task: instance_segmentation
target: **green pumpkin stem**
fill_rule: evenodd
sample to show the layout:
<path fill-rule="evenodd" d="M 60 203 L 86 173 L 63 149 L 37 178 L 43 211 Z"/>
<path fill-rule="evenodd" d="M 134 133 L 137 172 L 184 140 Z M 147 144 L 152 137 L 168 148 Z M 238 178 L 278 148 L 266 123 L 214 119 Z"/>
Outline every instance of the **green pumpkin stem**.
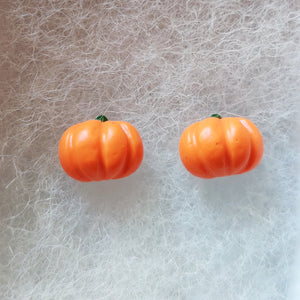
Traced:
<path fill-rule="evenodd" d="M 105 115 L 101 115 L 97 117 L 96 120 L 98 120 L 102 122 L 104 122 L 108 121 L 107 117 L 103 116 Z"/>
<path fill-rule="evenodd" d="M 223 119 L 222 118 L 219 114 L 212 114 L 211 117 L 215 117 L 219 119 Z"/>

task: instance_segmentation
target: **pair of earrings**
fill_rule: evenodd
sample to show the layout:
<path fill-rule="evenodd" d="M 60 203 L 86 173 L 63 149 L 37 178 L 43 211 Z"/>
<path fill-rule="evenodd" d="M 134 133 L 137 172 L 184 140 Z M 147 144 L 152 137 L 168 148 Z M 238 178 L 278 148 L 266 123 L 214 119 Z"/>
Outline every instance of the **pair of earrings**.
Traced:
<path fill-rule="evenodd" d="M 139 168 L 143 158 L 143 145 L 141 137 L 135 127 L 129 123 L 122 121 L 110 121 L 102 115 L 93 120 L 89 120 L 72 126 L 65 131 L 61 138 L 59 145 L 59 157 L 61 165 L 67 174 L 77 180 L 85 182 L 117 179 L 129 176 Z M 193 175 L 204 178 L 210 178 L 226 176 L 248 172 L 258 165 L 263 155 L 263 139 L 257 127 L 248 119 L 239 117 L 222 118 L 217 113 L 210 117 L 187 127 L 182 134 L 179 143 L 179 152 L 181 160 L 186 169 Z"/>

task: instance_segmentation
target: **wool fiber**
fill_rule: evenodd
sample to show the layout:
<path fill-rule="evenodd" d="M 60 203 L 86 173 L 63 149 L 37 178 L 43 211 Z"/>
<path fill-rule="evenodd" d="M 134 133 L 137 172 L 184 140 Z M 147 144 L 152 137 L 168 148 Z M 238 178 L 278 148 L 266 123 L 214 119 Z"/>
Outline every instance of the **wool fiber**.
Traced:
<path fill-rule="evenodd" d="M 14 0 L 0 2 L 0 241 L 0 298 L 17 300 L 38 299 L 84 300 L 101 299 L 132 299 L 243 300 L 300 299 L 300 266 L 297 254 L 299 247 L 299 165 L 300 8 L 297 0 L 174 0 L 170 1 L 118 0 Z M 63 131 L 76 123 L 95 118 L 104 113 L 110 120 L 122 120 L 132 123 L 141 134 L 145 150 L 143 163 L 134 175 L 119 180 L 85 183 L 74 181 L 63 172 L 58 159 L 58 144 Z M 207 180 L 194 177 L 185 170 L 179 158 L 178 144 L 181 133 L 190 124 L 208 117 L 216 112 L 225 117 L 243 116 L 255 123 L 263 135 L 265 149 L 262 161 L 256 169 L 246 174 Z"/>

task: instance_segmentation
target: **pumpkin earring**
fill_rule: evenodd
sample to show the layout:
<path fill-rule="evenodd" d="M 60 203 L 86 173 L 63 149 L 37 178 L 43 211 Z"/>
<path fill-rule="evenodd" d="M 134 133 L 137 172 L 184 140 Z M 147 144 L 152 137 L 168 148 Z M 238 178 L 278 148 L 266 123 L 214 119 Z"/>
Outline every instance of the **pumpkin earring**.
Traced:
<path fill-rule="evenodd" d="M 94 120 L 89 120 L 72 126 L 65 131 L 62 136 L 59 145 L 59 157 L 61 165 L 65 172 L 71 177 L 77 180 L 85 182 L 92 181 L 97 181 L 122 178 L 130 175 L 136 171 L 142 162 L 143 156 L 143 145 L 141 137 L 135 127 L 129 123 L 121 121 L 109 121 L 106 117 L 101 115 Z"/>
<path fill-rule="evenodd" d="M 263 155 L 263 142 L 262 135 L 254 124 L 246 118 L 236 117 L 221 118 L 218 114 L 211 115 L 211 117 L 195 123 L 186 128 L 182 134 L 179 144 L 179 153 L 183 164 L 190 173 L 198 177 L 207 178 L 211 178 L 227 176 L 245 173 L 255 168 L 259 163 Z"/>

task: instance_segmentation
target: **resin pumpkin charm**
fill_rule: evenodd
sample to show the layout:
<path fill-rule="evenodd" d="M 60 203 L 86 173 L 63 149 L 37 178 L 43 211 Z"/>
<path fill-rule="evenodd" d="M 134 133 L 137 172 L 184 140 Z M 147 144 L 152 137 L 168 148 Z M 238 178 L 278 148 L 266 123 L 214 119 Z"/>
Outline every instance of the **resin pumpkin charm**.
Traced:
<path fill-rule="evenodd" d="M 143 156 L 143 145 L 142 140 L 138 132 L 133 125 L 122 121 L 108 121 L 105 116 L 100 116 L 95 120 L 89 120 L 72 126 L 65 131 L 61 138 L 59 145 L 59 157 L 62 167 L 68 175 L 77 180 L 86 182 L 89 181 L 97 181 L 122 178 L 130 175 L 136 171 L 142 162 Z"/>
<path fill-rule="evenodd" d="M 252 122 L 245 118 L 235 117 L 221 118 L 218 114 L 199 122 L 194 123 L 185 129 L 180 139 L 179 146 L 179 151 L 182 162 L 186 169 L 191 173 L 196 176 L 204 178 L 210 178 L 228 176 L 248 172 L 257 166 L 261 160 L 263 153 L 263 139 L 258 129 Z"/>

